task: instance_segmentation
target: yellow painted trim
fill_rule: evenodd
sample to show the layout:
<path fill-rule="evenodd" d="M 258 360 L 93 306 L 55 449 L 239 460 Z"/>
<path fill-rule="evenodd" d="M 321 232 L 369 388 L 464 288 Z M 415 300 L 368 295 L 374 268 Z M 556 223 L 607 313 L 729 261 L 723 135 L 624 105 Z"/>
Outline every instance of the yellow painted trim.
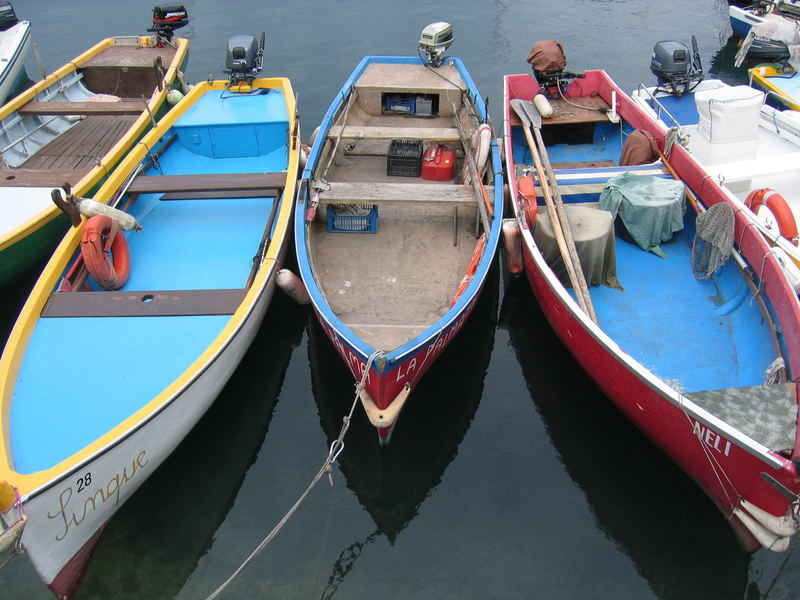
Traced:
<path fill-rule="evenodd" d="M 787 96 L 786 92 L 781 89 L 769 79 L 785 73 L 773 65 L 759 65 L 748 69 L 751 79 L 760 88 L 774 93 L 786 99 L 785 103 L 791 110 L 800 110 L 800 103 L 793 102 L 791 97 Z"/>
<path fill-rule="evenodd" d="M 107 175 L 107 168 L 112 169 L 118 164 L 135 140 L 139 138 L 150 125 L 150 115 L 144 110 L 131 127 L 126 135 L 101 158 L 101 166 L 96 166 L 73 187 L 73 195 L 84 196 Z M 0 110 L 0 119 L 4 118 L 35 97 L 38 93 L 47 89 L 89 60 L 105 49 L 114 45 L 117 38 L 107 38 L 82 54 L 4 106 Z M 47 224 L 60 215 L 60 211 L 54 204 L 0 237 L 0 251 L 13 245 Z M 172 62 L 164 75 L 167 83 L 161 91 L 156 90 L 148 103 L 149 110 L 154 116 L 165 102 L 169 88 L 176 79 L 179 65 L 184 61 L 188 51 L 188 39 L 176 38 L 177 49 Z M 150 38 L 145 36 L 140 38 L 140 45 L 148 45 L 142 41 Z"/>
<path fill-rule="evenodd" d="M 175 395 L 200 375 L 206 366 L 230 341 L 256 303 L 276 266 L 280 249 L 288 242 L 299 166 L 300 130 L 290 142 L 287 176 L 283 199 L 274 226 L 275 231 L 260 268 L 249 291 L 229 322 L 211 344 L 190 366 L 187 370 L 159 394 L 128 418 L 72 456 L 46 470 L 28 474 L 15 473 L 12 463 L 9 418 L 14 386 L 25 349 L 35 325 L 52 289 L 56 286 L 80 241 L 82 227 L 71 228 L 54 253 L 34 287 L 10 335 L 0 362 L 0 405 L 2 420 L 0 431 L 0 479 L 6 479 L 15 485 L 23 497 L 36 490 L 43 488 L 66 472 L 103 451 L 160 409 Z M 203 93 L 210 90 L 223 90 L 227 82 L 218 81 L 210 83 L 200 83 L 160 121 L 157 128 L 149 132 L 134 148 L 94 196 L 98 201 L 107 202 L 119 186 L 179 117 L 184 114 Z M 254 87 L 280 88 L 286 98 L 290 133 L 294 131 L 296 115 L 295 96 L 289 80 L 284 78 L 262 78 L 254 81 Z M 68 359 L 60 354 L 66 349 L 54 349 L 54 359 Z"/>

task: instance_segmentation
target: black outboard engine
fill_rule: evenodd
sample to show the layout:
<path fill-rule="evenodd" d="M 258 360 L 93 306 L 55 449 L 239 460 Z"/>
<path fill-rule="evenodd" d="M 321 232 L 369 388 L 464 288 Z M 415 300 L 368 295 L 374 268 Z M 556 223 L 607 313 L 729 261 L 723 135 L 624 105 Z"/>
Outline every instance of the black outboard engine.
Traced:
<path fill-rule="evenodd" d="M 250 83 L 261 72 L 265 42 L 265 33 L 262 31 L 258 45 L 252 35 L 236 35 L 229 39 L 226 52 L 226 67 L 225 72 L 230 74 L 230 84 L 235 85 L 243 81 Z"/>
<path fill-rule="evenodd" d="M 178 29 L 188 24 L 189 20 L 187 11 L 183 5 L 171 5 L 161 7 L 156 5 L 153 9 L 153 26 L 147 30 L 150 32 L 154 32 L 159 39 L 160 46 L 164 43 L 170 43 L 173 36 L 174 30 Z"/>
<path fill-rule="evenodd" d="M 8 29 L 19 22 L 18 17 L 17 19 L 13 6 L 9 3 L 3 1 L 0 5 L 0 31 L 4 31 Z"/>
<path fill-rule="evenodd" d="M 701 64 L 695 36 L 692 36 L 693 51 L 691 55 L 687 46 L 681 42 L 673 41 L 661 41 L 656 44 L 653 51 L 650 68 L 652 73 L 657 76 L 658 90 L 665 91 L 677 97 L 692 91 L 704 76 Z"/>

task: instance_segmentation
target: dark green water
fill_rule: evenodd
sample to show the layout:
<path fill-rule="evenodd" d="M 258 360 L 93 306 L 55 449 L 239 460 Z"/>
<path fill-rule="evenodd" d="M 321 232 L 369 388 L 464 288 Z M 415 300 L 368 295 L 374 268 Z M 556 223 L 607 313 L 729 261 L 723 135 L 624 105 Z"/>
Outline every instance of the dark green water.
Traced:
<path fill-rule="evenodd" d="M 579 369 L 549 329 L 524 281 L 508 283 L 498 265 L 472 321 L 425 379 L 404 411 L 390 447 L 382 452 L 359 409 L 330 486 L 323 480 L 272 544 L 241 575 L 221 598 L 337 599 L 718 598 L 800 598 L 800 555 L 742 554 L 727 524 L 701 491 L 610 404 Z M 353 382 L 308 312 L 277 295 L 254 346 L 214 407 L 168 461 L 145 484 L 108 524 L 77 598 L 206 598 L 245 558 L 301 494 L 322 463 L 353 398 Z M 305 136 L 317 125 L 335 93 L 363 54 L 414 54 L 420 30 L 431 21 L 451 21 L 457 39 L 450 52 L 464 59 L 499 125 L 503 73 L 526 72 L 525 55 L 535 40 L 556 39 L 564 45 L 572 72 L 602 66 L 627 90 L 653 81 L 648 64 L 655 41 L 697 36 L 706 70 L 731 82 L 746 78 L 734 67 L 724 2 L 713 0 L 596 0 L 405 3 L 379 1 L 217 2 L 187 0 L 192 24 L 178 33 L 191 38 L 189 81 L 221 76 L 226 38 L 239 33 L 267 33 L 265 74 L 290 76 L 297 91 Z M 53 70 L 107 34 L 140 34 L 149 24 L 153 2 L 35 0 L 15 3 L 19 16 L 29 19 L 45 65 Z M 51 598 L 23 556 L 0 571 L 0 598 Z M 1 328 L 8 329 L 36 274 L 29 274 L 5 294 Z M 27 71 L 34 78 L 39 69 L 31 56 Z"/>

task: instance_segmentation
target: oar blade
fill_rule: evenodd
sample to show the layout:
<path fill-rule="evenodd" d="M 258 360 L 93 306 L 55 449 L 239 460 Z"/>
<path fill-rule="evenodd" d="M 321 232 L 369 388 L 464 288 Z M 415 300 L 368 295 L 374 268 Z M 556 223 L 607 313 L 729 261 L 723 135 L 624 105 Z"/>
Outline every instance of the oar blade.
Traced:
<path fill-rule="evenodd" d="M 510 106 L 518 116 L 522 122 L 526 127 L 531 127 L 531 121 L 526 112 L 524 106 L 524 101 L 520 99 L 510 99 Z"/>

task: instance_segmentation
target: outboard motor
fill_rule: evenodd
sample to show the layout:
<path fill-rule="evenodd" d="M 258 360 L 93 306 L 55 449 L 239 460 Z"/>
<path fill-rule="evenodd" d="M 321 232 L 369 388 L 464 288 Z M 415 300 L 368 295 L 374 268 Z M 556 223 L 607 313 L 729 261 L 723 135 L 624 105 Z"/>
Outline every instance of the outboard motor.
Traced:
<path fill-rule="evenodd" d="M 691 55 L 687 46 L 681 42 L 673 41 L 661 41 L 656 44 L 653 51 L 650 68 L 652 73 L 657 77 L 659 90 L 667 92 L 677 97 L 692 91 L 704 76 L 701 64 L 695 36 L 692 36 L 693 51 Z"/>
<path fill-rule="evenodd" d="M 147 30 L 156 34 L 160 46 L 171 42 L 174 31 L 188 24 L 189 20 L 187 11 L 183 5 L 171 5 L 161 7 L 156 5 L 153 9 L 153 26 Z"/>
<path fill-rule="evenodd" d="M 8 29 L 19 22 L 13 7 L 10 3 L 5 2 L 0 4 L 0 31 L 4 31 Z"/>
<path fill-rule="evenodd" d="M 536 80 L 543 89 L 545 97 L 553 99 L 563 95 L 570 79 L 582 78 L 586 75 L 564 71 L 567 62 L 562 45 L 558 42 L 549 40 L 535 43 L 528 55 L 527 61 L 531 66 Z"/>
<path fill-rule="evenodd" d="M 445 53 L 454 40 L 453 36 L 452 25 L 445 22 L 436 22 L 425 27 L 421 33 L 419 44 L 419 53 L 424 55 L 424 59 L 427 64 L 433 67 L 439 67 L 445 58 Z"/>
<path fill-rule="evenodd" d="M 230 85 L 236 85 L 243 81 L 249 83 L 258 75 L 262 68 L 263 57 L 265 42 L 265 33 L 262 31 L 258 45 L 252 35 L 236 35 L 229 39 L 226 52 L 226 67 L 225 72 L 230 74 Z"/>

